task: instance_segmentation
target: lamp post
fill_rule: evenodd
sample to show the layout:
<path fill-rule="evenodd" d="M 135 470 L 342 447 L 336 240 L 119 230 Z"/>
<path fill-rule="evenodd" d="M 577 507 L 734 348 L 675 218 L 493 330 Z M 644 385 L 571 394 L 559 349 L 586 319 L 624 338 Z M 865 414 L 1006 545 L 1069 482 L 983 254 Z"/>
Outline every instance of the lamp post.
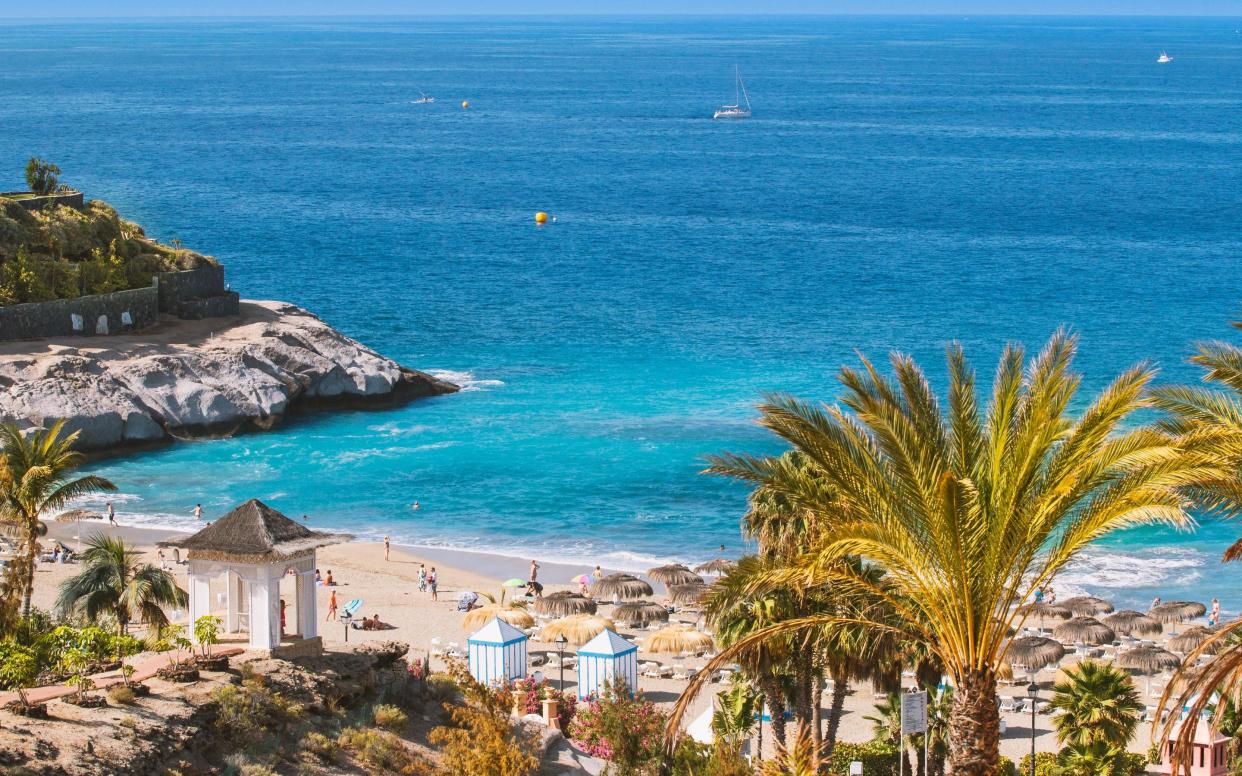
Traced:
<path fill-rule="evenodd" d="M 559 658 L 559 667 L 558 693 L 563 693 L 564 665 L 564 651 L 569 639 L 562 633 L 557 638 L 555 642 L 557 646 Z"/>
<path fill-rule="evenodd" d="M 1036 707 L 1037 695 L 1039 688 L 1037 682 L 1031 681 L 1026 688 L 1031 709 L 1031 733 L 1030 776 L 1035 776 L 1036 766 Z"/>

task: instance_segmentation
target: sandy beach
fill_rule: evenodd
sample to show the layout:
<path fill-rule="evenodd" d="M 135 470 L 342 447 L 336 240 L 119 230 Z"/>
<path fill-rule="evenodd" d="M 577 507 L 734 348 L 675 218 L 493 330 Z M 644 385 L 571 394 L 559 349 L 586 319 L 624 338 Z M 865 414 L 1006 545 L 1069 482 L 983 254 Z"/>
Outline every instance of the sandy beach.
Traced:
<path fill-rule="evenodd" d="M 360 615 L 376 616 L 394 628 L 380 631 L 348 630 L 348 641 L 399 640 L 410 644 L 412 653 L 430 654 L 437 638 L 441 650 L 458 644 L 463 650 L 469 633 L 461 627 L 462 614 L 455 609 L 458 593 L 467 590 L 498 595 L 502 579 L 527 576 L 530 560 L 479 553 L 393 546 L 386 562 L 382 544 L 355 541 L 319 550 L 318 564 L 325 577 L 331 571 L 339 606 L 357 597 L 363 600 Z M 872 723 L 865 718 L 872 714 L 876 697 L 868 684 L 858 684 L 848 696 L 840 730 L 840 740 L 861 742 L 872 739 Z M 83 524 L 82 537 L 98 532 L 120 535 L 143 550 L 154 564 L 159 562 L 155 543 L 178 534 L 157 529 Z M 1002 737 L 1001 753 L 1016 761 L 1030 750 L 1030 713 L 1002 713 L 1006 729 Z M 51 610 L 59 584 L 80 569 L 76 564 L 39 564 L 33 604 Z M 577 588 L 566 580 L 592 569 L 541 562 L 539 576 L 546 592 Z M 639 685 L 648 698 L 664 706 L 673 704 L 687 684 L 683 680 L 642 678 Z M 326 644 L 342 644 L 347 638 L 343 624 L 324 620 L 332 588 L 320 586 L 317 598 L 320 632 Z M 436 568 L 440 582 L 438 602 L 417 589 L 418 564 Z M 1036 719 L 1037 748 L 1042 751 L 1057 750 L 1049 716 L 1041 714 Z M 686 660 L 666 655 L 645 656 L 640 648 L 640 659 L 699 668 L 706 662 L 703 658 Z M 73 548 L 75 531 L 73 524 L 50 524 L 50 535 Z M 692 720 L 710 705 L 716 685 L 709 685 L 697 699 L 687 720 Z M 1025 697 L 1026 676 L 1019 676 L 1014 683 L 1000 686 L 1000 695 Z M 1143 724 L 1130 751 L 1145 752 L 1150 742 L 1150 726 Z M 1042 698 L 1047 698 L 1056 669 L 1046 669 L 1038 675 Z M 223 615 L 223 577 L 212 585 L 213 608 Z M 172 564 L 172 551 L 165 550 L 166 561 L 184 588 L 187 584 L 186 566 Z M 530 656 L 556 651 L 554 645 L 531 640 Z M 681 612 L 671 619 L 692 623 L 698 618 L 694 612 Z M 566 690 L 575 686 L 576 676 L 571 669 L 563 673 Z M 285 599 L 293 603 L 293 579 L 286 580 Z M 642 638 L 643 632 L 621 627 L 622 636 Z M 223 640 L 244 642 L 245 635 L 227 635 Z M 546 678 L 555 683 L 561 674 L 552 668 Z M 1136 685 L 1142 693 L 1146 682 L 1138 677 Z M 601 605 L 600 610 L 606 617 L 611 605 Z M 654 599 L 660 600 L 662 591 L 658 585 Z M 297 622 L 292 608 L 287 621 Z M 1073 662 L 1070 654 L 1061 663 Z M 433 659 L 433 668 L 443 664 Z"/>

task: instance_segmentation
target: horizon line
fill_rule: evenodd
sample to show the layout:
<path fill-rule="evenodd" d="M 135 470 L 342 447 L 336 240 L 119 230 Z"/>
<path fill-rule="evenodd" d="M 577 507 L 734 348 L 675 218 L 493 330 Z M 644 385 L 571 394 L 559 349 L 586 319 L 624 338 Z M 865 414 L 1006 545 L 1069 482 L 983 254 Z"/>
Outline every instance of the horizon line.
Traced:
<path fill-rule="evenodd" d="M 240 14 L 166 14 L 160 15 L 138 14 L 98 14 L 54 16 L 40 15 L 0 15 L 0 21 L 52 22 L 79 21 L 149 21 L 193 20 L 350 19 L 369 20 L 386 19 L 471 19 L 623 18 L 627 19 L 650 18 L 684 18 L 688 19 L 793 17 L 798 18 L 916 18 L 1075 19 L 1242 19 L 1242 13 L 1215 14 L 1209 13 L 1180 14 L 1175 12 L 1128 14 L 1089 12 L 1024 13 L 954 12 L 901 13 L 858 11 L 839 13 L 823 13 L 796 11 L 774 11 L 759 13 L 735 11 L 724 11 L 712 13 L 684 12 L 648 12 L 638 13 L 589 11 L 510 13 L 483 12 L 473 13 L 435 11 L 419 13 L 322 13 L 300 14 L 272 13 Z"/>

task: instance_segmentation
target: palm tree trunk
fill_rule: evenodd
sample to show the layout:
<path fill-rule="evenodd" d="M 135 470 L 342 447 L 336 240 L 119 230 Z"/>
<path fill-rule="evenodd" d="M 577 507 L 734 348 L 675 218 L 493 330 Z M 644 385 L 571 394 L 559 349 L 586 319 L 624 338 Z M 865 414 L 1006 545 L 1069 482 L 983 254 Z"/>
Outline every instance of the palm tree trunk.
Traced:
<path fill-rule="evenodd" d="M 771 725 L 774 740 L 783 745 L 785 741 L 785 721 L 784 717 L 785 707 L 783 695 L 775 678 L 769 675 L 763 678 L 761 686 L 771 718 Z"/>
<path fill-rule="evenodd" d="M 848 689 L 848 677 L 845 671 L 839 666 L 832 666 L 831 671 L 833 686 L 831 696 L 829 716 L 825 736 L 825 760 L 831 758 L 837 739 L 841 717 Z"/>
<path fill-rule="evenodd" d="M 823 697 L 823 677 L 818 670 L 814 675 L 814 684 L 812 690 L 812 724 L 813 744 L 817 753 L 823 753 L 823 741 L 822 718 L 821 710 Z"/>
<path fill-rule="evenodd" d="M 996 699 L 996 677 L 991 669 L 967 671 L 961 674 L 948 721 L 949 759 L 949 773 L 953 776 L 995 776 L 999 762 L 999 714 Z"/>
<path fill-rule="evenodd" d="M 38 545 L 33 536 L 27 536 L 23 573 L 25 578 L 22 580 L 23 586 L 22 614 L 23 618 L 29 617 L 31 606 L 31 600 L 33 588 L 33 580 L 38 549 Z"/>

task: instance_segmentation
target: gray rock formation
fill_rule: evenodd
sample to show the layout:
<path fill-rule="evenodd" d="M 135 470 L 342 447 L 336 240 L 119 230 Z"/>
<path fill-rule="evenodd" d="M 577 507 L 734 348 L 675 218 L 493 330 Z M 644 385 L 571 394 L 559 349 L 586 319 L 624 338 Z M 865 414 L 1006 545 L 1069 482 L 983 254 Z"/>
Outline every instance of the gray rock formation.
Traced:
<path fill-rule="evenodd" d="M 243 301 L 239 317 L 186 322 L 165 317 L 154 329 L 120 336 L 0 344 L 0 419 L 28 427 L 65 417 L 71 428 L 80 431 L 79 446 L 84 450 L 108 451 L 180 438 L 229 435 L 242 430 L 270 428 L 292 411 L 393 406 L 416 398 L 455 392 L 459 387 L 427 374 L 407 369 L 331 328 L 309 312 L 288 303 Z"/>

